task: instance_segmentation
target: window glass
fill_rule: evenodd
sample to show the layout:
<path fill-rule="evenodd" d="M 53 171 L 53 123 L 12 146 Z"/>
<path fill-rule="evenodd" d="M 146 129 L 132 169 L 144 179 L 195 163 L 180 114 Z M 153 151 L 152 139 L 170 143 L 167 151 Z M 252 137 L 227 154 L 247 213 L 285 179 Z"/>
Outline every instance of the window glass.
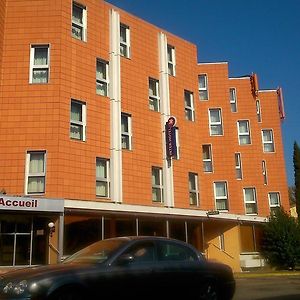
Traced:
<path fill-rule="evenodd" d="M 96 195 L 100 197 L 109 197 L 109 173 L 108 175 L 109 169 L 109 160 L 107 159 L 101 158 L 97 158 L 96 161 Z"/>
<path fill-rule="evenodd" d="M 210 135 L 214 136 L 215 135 L 221 135 L 223 134 L 223 130 L 221 114 L 221 109 L 209 109 L 209 113 L 210 131 Z"/>
<path fill-rule="evenodd" d="M 86 13 L 86 8 L 74 2 L 73 1 L 72 8 L 72 37 L 84 41 L 86 41 L 86 29 L 87 25 L 86 22 L 87 18 Z"/>
<path fill-rule="evenodd" d="M 162 261 L 196 261 L 197 257 L 196 253 L 189 248 L 184 246 L 173 243 L 169 242 L 171 243 L 165 242 L 167 243 L 159 243 L 158 254 L 158 259 Z"/>
<path fill-rule="evenodd" d="M 30 83 L 42 84 L 47 83 L 48 83 L 49 79 L 49 45 L 35 45 L 31 46 L 31 58 L 30 69 L 31 67 L 30 74 Z"/>
<path fill-rule="evenodd" d="M 207 79 L 207 75 L 205 74 L 200 74 L 198 77 L 198 82 L 199 96 L 200 100 L 208 100 L 208 90 Z"/>
<path fill-rule="evenodd" d="M 152 167 L 152 201 L 157 202 L 163 202 L 163 191 L 162 174 L 162 169 L 158 167 Z"/>
<path fill-rule="evenodd" d="M 96 92 L 98 95 L 107 96 L 108 96 L 108 63 L 99 59 L 97 59 L 96 72 Z"/>
<path fill-rule="evenodd" d="M 45 152 L 29 152 L 27 153 L 28 163 L 28 170 L 27 185 L 26 189 L 28 194 L 44 193 L 45 191 Z"/>

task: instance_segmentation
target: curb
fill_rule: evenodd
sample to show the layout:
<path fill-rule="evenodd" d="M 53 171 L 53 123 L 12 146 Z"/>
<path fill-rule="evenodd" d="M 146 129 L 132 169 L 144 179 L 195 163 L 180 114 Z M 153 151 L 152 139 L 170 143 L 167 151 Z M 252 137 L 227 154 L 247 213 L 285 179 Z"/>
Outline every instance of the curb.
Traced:
<path fill-rule="evenodd" d="M 235 279 L 250 278 L 254 278 L 273 277 L 277 277 L 284 276 L 289 277 L 296 276 L 300 276 L 300 271 L 275 271 L 273 272 L 262 272 L 256 273 L 252 272 L 242 273 L 234 273 L 234 277 Z"/>

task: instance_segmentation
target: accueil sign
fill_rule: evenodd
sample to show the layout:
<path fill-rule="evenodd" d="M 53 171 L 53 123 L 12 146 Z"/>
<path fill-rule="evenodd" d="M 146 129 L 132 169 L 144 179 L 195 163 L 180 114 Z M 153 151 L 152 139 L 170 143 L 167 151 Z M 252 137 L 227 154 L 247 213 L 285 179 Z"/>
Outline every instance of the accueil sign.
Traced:
<path fill-rule="evenodd" d="M 63 212 L 64 210 L 64 201 L 61 199 L 52 199 L 40 198 L 22 197 L 18 197 L 0 196 L 0 210 L 15 210 L 22 211 L 20 210 L 33 211 L 44 211 L 59 212 Z"/>

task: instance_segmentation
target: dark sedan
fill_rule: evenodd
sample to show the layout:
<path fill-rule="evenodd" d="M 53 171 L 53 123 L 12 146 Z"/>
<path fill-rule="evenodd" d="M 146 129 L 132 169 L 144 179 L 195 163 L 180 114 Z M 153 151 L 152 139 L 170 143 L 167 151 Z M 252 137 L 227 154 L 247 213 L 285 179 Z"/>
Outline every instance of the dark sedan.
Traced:
<path fill-rule="evenodd" d="M 62 264 L 32 267 L 9 272 L 0 277 L 0 299 L 49 299 L 53 300 L 100 299 L 108 295 L 111 300 L 119 297 L 149 299 L 174 296 L 176 300 L 180 294 L 185 299 L 232 299 L 235 289 L 235 282 L 231 268 L 226 265 L 206 260 L 200 252 L 190 245 L 181 241 L 160 237 L 117 237 L 97 242 L 81 250 L 68 258 Z"/>

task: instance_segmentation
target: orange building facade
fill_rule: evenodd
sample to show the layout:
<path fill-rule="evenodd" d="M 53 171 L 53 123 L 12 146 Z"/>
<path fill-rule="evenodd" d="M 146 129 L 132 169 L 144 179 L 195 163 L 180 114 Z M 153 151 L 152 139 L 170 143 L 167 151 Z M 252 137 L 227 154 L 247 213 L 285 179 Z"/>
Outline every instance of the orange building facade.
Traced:
<path fill-rule="evenodd" d="M 281 124 L 284 115 L 281 89 L 259 90 L 257 75 L 229 78 L 227 62 L 197 63 L 197 46 L 100 0 L 51 0 L 32 1 L 18 0 L 4 0 L 0 8 L 0 192 L 0 266 L 19 266 L 55 262 L 96 240 L 121 235 L 161 235 L 184 240 L 194 245 L 208 257 L 228 263 L 236 271 L 265 265 L 259 254 L 260 226 L 266 222 L 272 210 L 279 206 L 289 209 L 288 192 L 282 141 Z"/>

